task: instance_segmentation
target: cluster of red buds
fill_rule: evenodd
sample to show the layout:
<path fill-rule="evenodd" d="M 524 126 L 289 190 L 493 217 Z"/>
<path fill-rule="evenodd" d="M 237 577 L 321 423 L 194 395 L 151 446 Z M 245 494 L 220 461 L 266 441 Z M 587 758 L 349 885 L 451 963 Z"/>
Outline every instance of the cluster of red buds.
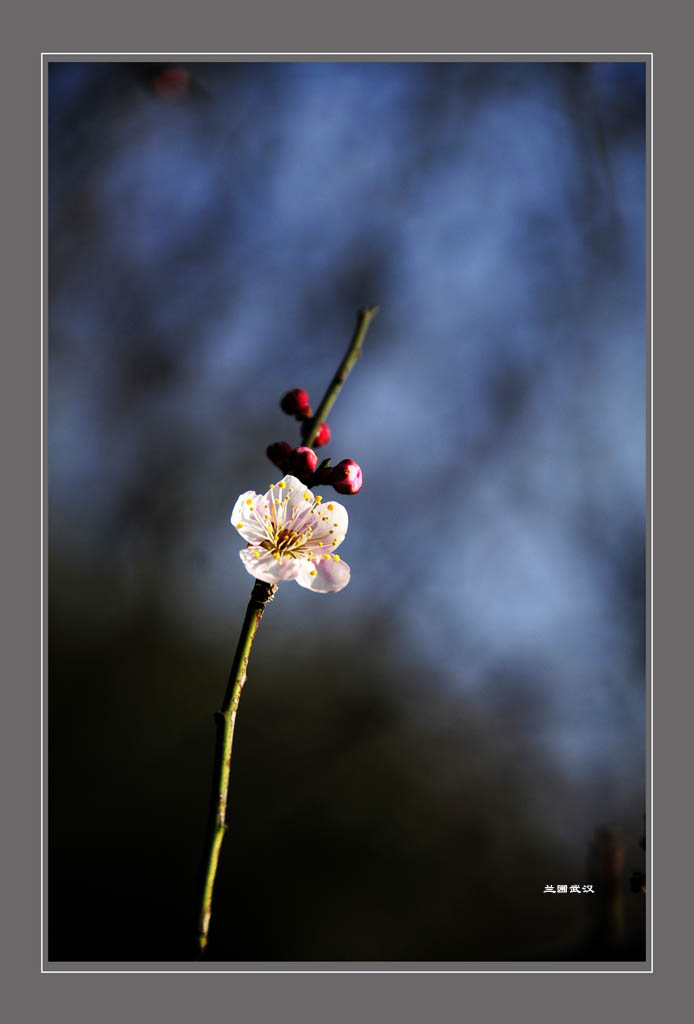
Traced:
<path fill-rule="evenodd" d="M 267 455 L 271 462 L 283 472 L 292 474 L 308 485 L 331 485 L 339 494 L 355 494 L 362 488 L 362 470 L 353 459 L 345 459 L 332 468 L 329 464 L 331 459 L 326 459 L 319 465 L 318 457 L 313 449 L 326 445 L 331 439 L 331 432 L 327 423 L 321 422 L 313 442 L 313 448 L 302 445 L 293 448 L 288 442 L 276 442 L 267 447 Z M 280 401 L 280 406 L 285 413 L 293 416 L 302 424 L 301 429 L 302 437 L 305 441 L 310 435 L 313 424 L 313 412 L 309 403 L 308 393 L 304 389 L 295 388 L 285 394 Z"/>

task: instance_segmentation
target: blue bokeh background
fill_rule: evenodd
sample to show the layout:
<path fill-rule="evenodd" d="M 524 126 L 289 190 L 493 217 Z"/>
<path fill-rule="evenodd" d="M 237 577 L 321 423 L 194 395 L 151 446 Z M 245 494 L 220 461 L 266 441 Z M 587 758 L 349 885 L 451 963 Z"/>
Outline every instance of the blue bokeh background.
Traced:
<path fill-rule="evenodd" d="M 238 824 L 218 893 L 218 959 L 441 959 L 643 956 L 643 897 L 629 892 L 628 871 L 642 867 L 645 741 L 645 66 L 641 63 L 191 63 L 171 73 L 163 64 L 52 63 L 49 78 L 49 292 L 48 424 L 53 956 L 59 959 L 181 959 L 186 907 L 194 898 L 213 742 L 210 714 L 218 704 L 250 586 L 228 518 L 238 492 L 265 489 L 276 473 L 263 454 L 271 440 L 298 442 L 298 427 L 278 410 L 283 391 L 302 385 L 317 403 L 348 343 L 358 307 L 380 303 L 363 355 L 334 409 L 329 456 L 361 463 L 365 488 L 345 502 L 352 518 L 342 553 L 353 579 L 341 594 L 322 598 L 287 583 L 268 612 L 256 648 L 235 751 L 232 805 Z M 612 895 L 599 914 L 541 896 L 545 882 L 599 881 Z M 234 866 L 256 880 L 268 899 L 262 928 L 235 891 Z M 71 919 L 70 891 L 86 883 L 101 910 L 90 934 Z M 126 922 L 141 904 L 145 876 L 153 907 L 149 925 L 134 943 Z M 412 883 L 425 877 L 429 887 L 412 903 Z M 87 832 L 99 851 L 83 851 Z"/>

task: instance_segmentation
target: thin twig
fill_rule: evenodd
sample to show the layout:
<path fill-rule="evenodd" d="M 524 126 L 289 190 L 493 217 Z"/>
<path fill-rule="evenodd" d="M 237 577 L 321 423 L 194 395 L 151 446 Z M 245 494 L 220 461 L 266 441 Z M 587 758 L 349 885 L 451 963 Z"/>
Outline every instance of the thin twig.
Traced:
<path fill-rule="evenodd" d="M 361 354 L 362 346 L 371 322 L 379 310 L 378 305 L 359 310 L 356 328 L 347 352 L 333 378 L 312 420 L 308 421 L 311 425 L 310 430 L 305 436 L 303 444 L 311 449 L 317 435 L 321 423 L 326 420 L 348 376 Z"/>
<path fill-rule="evenodd" d="M 254 586 L 243 623 L 222 707 L 215 715 L 217 730 L 217 743 L 206 862 L 206 867 L 197 934 L 198 958 L 202 957 L 207 944 L 212 907 L 213 891 L 222 843 L 227 828 L 226 817 L 234 727 L 241 693 L 246 679 L 249 656 L 255 635 L 266 605 L 275 596 L 277 585 L 257 580 Z"/>

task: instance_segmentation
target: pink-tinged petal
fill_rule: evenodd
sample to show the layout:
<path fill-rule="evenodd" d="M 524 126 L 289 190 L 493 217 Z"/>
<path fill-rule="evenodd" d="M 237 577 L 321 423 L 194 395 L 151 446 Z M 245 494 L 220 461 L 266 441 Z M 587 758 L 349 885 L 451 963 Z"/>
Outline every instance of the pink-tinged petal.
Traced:
<path fill-rule="evenodd" d="M 260 551 L 256 548 L 245 548 L 238 553 L 246 569 L 251 575 L 268 583 L 278 583 L 297 578 L 301 564 L 298 560 L 285 557 L 277 559 L 270 552 Z"/>
<path fill-rule="evenodd" d="M 240 522 L 250 506 L 246 503 L 249 501 L 252 503 L 259 497 L 255 491 L 248 491 L 241 494 L 237 499 L 231 515 L 231 523 Z"/>
<path fill-rule="evenodd" d="M 312 503 L 313 497 L 311 493 L 303 482 L 295 476 L 288 474 L 283 477 L 281 482 L 285 484 L 284 490 L 284 497 L 289 499 L 297 507 L 304 504 Z M 304 495 L 308 493 L 311 499 L 305 499 Z M 278 487 L 274 491 L 277 495 Z"/>
<path fill-rule="evenodd" d="M 301 567 L 296 579 L 297 583 L 303 587 L 319 593 L 330 593 L 340 591 L 350 582 L 350 569 L 348 564 L 340 560 L 320 557 L 313 562 L 303 560 L 299 563 Z"/>
<path fill-rule="evenodd" d="M 246 541 L 252 543 L 258 543 L 267 537 L 267 530 L 264 524 L 263 517 L 264 510 L 262 504 L 264 499 L 252 491 L 247 491 L 240 495 L 235 504 L 230 520 L 232 524 Z"/>
<path fill-rule="evenodd" d="M 291 474 L 287 474 L 260 499 L 259 511 L 264 515 L 269 513 L 273 525 L 278 529 L 285 527 L 291 528 L 298 517 L 302 517 L 305 511 L 312 504 L 303 496 L 308 493 L 305 484 Z"/>
<path fill-rule="evenodd" d="M 324 501 L 316 507 L 316 511 L 311 520 L 313 528 L 313 541 L 323 541 L 330 545 L 331 549 L 335 550 L 344 539 L 348 528 L 348 513 L 344 506 L 337 501 Z"/>
<path fill-rule="evenodd" d="M 301 530 L 311 521 L 311 510 L 314 505 L 314 498 L 312 492 L 299 479 L 289 475 L 283 478 L 286 487 L 281 491 L 286 499 L 284 506 L 285 514 L 283 521 L 288 527 Z M 274 492 L 276 496 L 280 489 L 276 488 Z"/>

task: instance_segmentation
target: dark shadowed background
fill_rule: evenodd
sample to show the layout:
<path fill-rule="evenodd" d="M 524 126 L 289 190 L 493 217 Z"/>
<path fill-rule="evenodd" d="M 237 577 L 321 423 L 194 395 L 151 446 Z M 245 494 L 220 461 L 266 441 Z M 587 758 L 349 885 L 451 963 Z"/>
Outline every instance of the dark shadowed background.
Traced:
<path fill-rule="evenodd" d="M 363 491 L 345 499 L 351 525 L 341 552 L 353 571 L 346 591 L 324 597 L 284 583 L 261 624 L 240 709 L 232 766 L 230 828 L 222 854 L 209 947 L 209 960 L 643 960 L 645 898 L 630 881 L 644 867 L 645 719 L 645 68 L 643 63 L 196 63 L 184 65 L 52 62 L 49 77 L 49 324 L 47 441 L 49 536 L 49 955 L 52 960 L 176 960 L 190 957 L 214 749 L 213 711 L 219 706 L 252 580 L 243 568 L 229 514 L 240 491 L 265 489 L 278 475 L 263 453 L 272 440 L 298 441 L 298 427 L 277 405 L 287 388 L 305 386 L 316 404 L 347 346 L 359 306 L 380 302 L 363 354 L 331 416 L 333 461 L 353 457 L 364 469 Z M 543 894 L 547 884 L 593 885 L 595 893 Z"/>

